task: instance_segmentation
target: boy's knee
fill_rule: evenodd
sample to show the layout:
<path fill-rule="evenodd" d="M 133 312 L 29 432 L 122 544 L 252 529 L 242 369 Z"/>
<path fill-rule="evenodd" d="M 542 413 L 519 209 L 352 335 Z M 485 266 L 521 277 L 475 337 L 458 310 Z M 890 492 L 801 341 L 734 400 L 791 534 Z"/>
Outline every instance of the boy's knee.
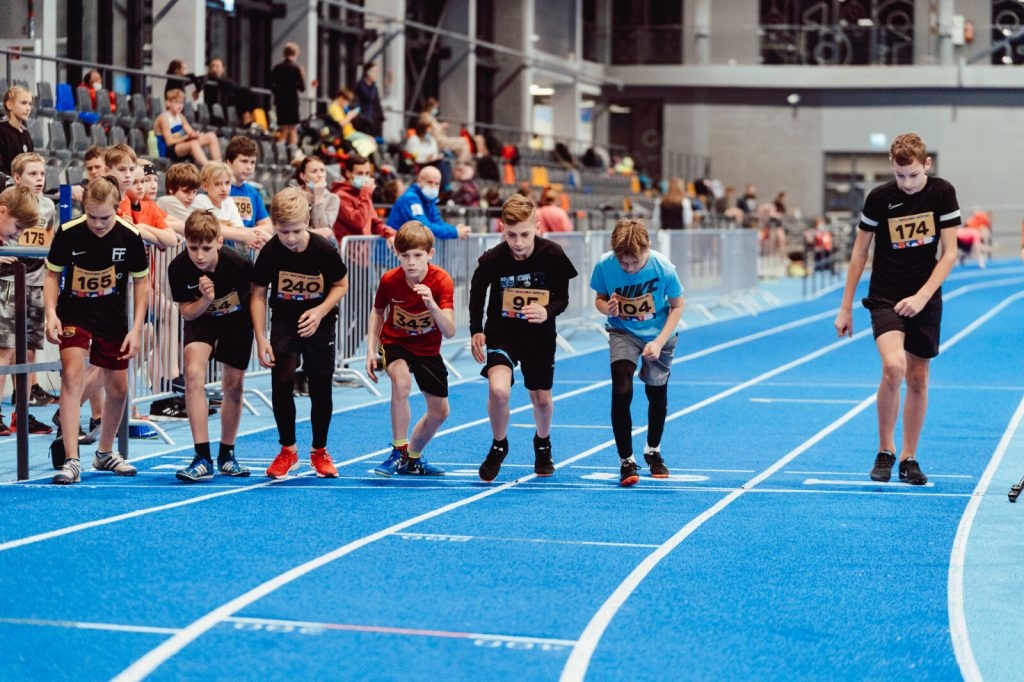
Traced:
<path fill-rule="evenodd" d="M 503 404 L 507 404 L 510 399 L 511 388 L 504 386 L 496 386 L 492 384 L 489 390 L 489 397 L 492 402 Z"/>

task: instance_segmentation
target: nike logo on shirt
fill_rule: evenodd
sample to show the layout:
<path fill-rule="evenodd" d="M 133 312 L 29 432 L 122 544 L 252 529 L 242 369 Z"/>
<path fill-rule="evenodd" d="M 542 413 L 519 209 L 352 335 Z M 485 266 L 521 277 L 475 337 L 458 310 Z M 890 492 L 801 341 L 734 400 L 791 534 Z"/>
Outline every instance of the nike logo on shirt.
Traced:
<path fill-rule="evenodd" d="M 86 252 L 87 254 L 87 250 L 85 251 L 72 251 L 72 256 L 76 256 L 85 254 Z"/>
<path fill-rule="evenodd" d="M 188 290 L 189 289 L 193 289 L 198 287 L 199 285 L 200 284 L 197 284 L 193 285 L 187 285 Z"/>
<path fill-rule="evenodd" d="M 899 207 L 903 205 L 902 201 L 901 203 L 895 204 L 889 204 L 889 210 L 892 210 Z"/>

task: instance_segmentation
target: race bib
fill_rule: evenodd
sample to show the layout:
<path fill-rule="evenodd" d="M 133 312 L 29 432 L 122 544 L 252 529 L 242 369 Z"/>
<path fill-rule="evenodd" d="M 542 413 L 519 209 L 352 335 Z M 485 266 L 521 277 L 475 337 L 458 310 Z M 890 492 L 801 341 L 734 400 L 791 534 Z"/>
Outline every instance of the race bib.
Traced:
<path fill-rule="evenodd" d="M 116 285 L 116 274 L 113 265 L 103 270 L 95 271 L 79 268 L 75 268 L 71 283 L 71 294 L 77 297 L 93 298 L 107 296 L 115 293 Z"/>
<path fill-rule="evenodd" d="M 24 230 L 19 236 L 18 244 L 22 246 L 48 246 L 50 239 L 50 234 L 43 228 L 33 227 Z"/>
<path fill-rule="evenodd" d="M 277 297 L 282 300 L 299 301 L 304 301 L 322 298 L 324 294 L 324 287 L 322 275 L 310 275 L 285 271 L 280 271 L 277 286 Z"/>
<path fill-rule="evenodd" d="M 636 298 L 628 298 L 618 297 L 618 304 L 619 310 L 618 317 L 619 319 L 631 321 L 640 321 L 653 319 L 656 311 L 656 307 L 653 295 L 649 293 Z"/>
<path fill-rule="evenodd" d="M 545 307 L 548 303 L 550 296 L 549 291 L 540 289 L 516 288 L 507 288 L 503 290 L 502 301 L 502 316 L 525 319 L 525 315 L 522 311 L 525 306 L 535 303 Z"/>
<path fill-rule="evenodd" d="M 241 309 L 241 303 L 239 295 L 235 290 L 228 294 L 211 302 L 205 313 L 212 316 L 221 316 L 230 314 L 236 312 Z"/>
<path fill-rule="evenodd" d="M 395 306 L 392 310 L 392 324 L 401 331 L 409 335 L 420 335 L 425 334 L 434 330 L 435 326 L 434 320 L 429 311 L 425 311 L 421 313 L 411 313 Z"/>
<path fill-rule="evenodd" d="M 234 196 L 231 197 L 234 201 L 241 217 L 243 221 L 251 221 L 254 215 L 254 206 L 250 197 L 246 196 Z"/>
<path fill-rule="evenodd" d="M 928 212 L 919 214 L 888 219 L 888 227 L 893 249 L 911 248 L 930 244 L 936 239 L 937 232 L 933 213 Z"/>

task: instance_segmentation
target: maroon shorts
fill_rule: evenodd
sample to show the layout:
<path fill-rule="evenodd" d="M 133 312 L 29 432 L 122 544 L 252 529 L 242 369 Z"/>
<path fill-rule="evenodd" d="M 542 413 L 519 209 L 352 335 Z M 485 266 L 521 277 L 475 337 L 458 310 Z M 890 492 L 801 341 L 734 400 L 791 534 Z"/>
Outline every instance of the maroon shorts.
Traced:
<path fill-rule="evenodd" d="M 59 341 L 61 349 L 68 348 L 78 348 L 89 350 L 89 361 L 92 365 L 106 369 L 119 370 L 128 369 L 129 360 L 119 358 L 122 354 L 120 349 L 124 341 L 124 337 L 117 339 L 98 336 L 82 327 L 74 325 L 64 325 Z"/>

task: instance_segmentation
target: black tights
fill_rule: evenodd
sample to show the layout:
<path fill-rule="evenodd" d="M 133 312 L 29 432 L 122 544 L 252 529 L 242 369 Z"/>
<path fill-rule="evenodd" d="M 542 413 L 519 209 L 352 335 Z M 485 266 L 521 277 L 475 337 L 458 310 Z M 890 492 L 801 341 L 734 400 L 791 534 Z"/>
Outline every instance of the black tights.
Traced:
<path fill-rule="evenodd" d="M 295 375 L 298 362 L 297 356 L 279 356 L 272 370 L 272 402 L 281 445 L 296 445 L 296 430 L 295 426 L 296 410 L 293 396 Z M 333 406 L 332 375 L 308 375 L 308 387 L 311 404 L 312 449 L 321 448 L 326 446 Z"/>
<path fill-rule="evenodd" d="M 635 364 L 626 360 L 619 360 L 611 364 L 612 384 L 612 397 L 611 420 L 619 458 L 627 458 L 633 454 L 632 441 L 632 421 L 630 409 L 633 395 L 633 376 L 636 368 Z M 667 384 L 660 386 L 645 385 L 645 392 L 648 402 L 648 430 L 647 443 L 651 445 L 659 445 L 663 435 L 667 412 Z"/>

